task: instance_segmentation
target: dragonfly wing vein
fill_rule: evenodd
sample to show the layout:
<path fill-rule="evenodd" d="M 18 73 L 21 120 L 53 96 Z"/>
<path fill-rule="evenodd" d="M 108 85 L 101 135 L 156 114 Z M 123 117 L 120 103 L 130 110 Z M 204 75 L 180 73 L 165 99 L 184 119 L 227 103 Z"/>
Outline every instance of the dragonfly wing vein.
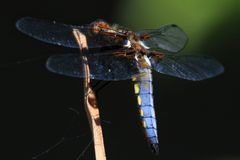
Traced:
<path fill-rule="evenodd" d="M 180 78 L 189 80 L 196 81 L 207 79 L 218 75 L 222 73 L 223 73 L 224 69 L 222 65 L 215 59 L 211 57 L 207 56 L 196 56 L 184 55 L 180 56 L 166 55 L 163 59 L 159 59 L 152 57 L 150 60 L 152 64 L 153 69 L 157 71 L 158 72 L 168 75 Z"/>
<path fill-rule="evenodd" d="M 104 39 L 103 37 L 99 36 L 92 36 L 89 30 L 89 25 L 79 26 L 68 25 L 60 23 L 56 23 L 55 21 L 51 21 L 43 20 L 29 17 L 25 17 L 20 19 L 19 19 L 16 24 L 17 29 L 23 33 L 38 40 L 51 44 L 72 48 L 79 48 L 79 46 L 76 42 L 75 38 L 72 33 L 73 29 L 77 29 L 81 32 L 87 37 L 88 45 L 89 48 L 96 48 L 109 47 L 115 45 L 115 44 L 110 43 L 108 39 Z"/>
<path fill-rule="evenodd" d="M 183 49 L 186 45 L 188 41 L 188 38 L 186 34 L 181 28 L 174 24 L 170 24 L 168 25 L 164 25 L 162 26 L 158 29 L 150 29 L 141 31 L 137 33 L 141 38 L 141 35 L 147 35 L 150 37 L 142 41 L 144 44 L 154 50 L 161 51 L 161 52 L 176 53 Z"/>
<path fill-rule="evenodd" d="M 110 55 L 90 55 L 92 56 L 87 56 L 90 69 L 91 79 L 102 80 L 113 81 L 130 79 L 135 75 L 139 73 L 139 71 L 136 66 L 135 61 L 136 60 L 132 59 Z M 85 77 L 82 71 L 82 62 L 80 54 L 65 54 L 63 55 L 57 55 L 49 57 L 49 58 L 46 65 L 48 69 L 52 72 L 67 76 L 81 78 Z"/>

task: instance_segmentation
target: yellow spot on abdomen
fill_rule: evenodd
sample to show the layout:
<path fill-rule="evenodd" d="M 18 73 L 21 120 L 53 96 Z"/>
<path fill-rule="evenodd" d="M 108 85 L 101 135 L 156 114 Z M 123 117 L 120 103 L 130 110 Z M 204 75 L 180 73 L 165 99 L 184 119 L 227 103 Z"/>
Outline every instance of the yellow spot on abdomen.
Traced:
<path fill-rule="evenodd" d="M 134 85 L 134 88 L 135 94 L 138 94 L 140 90 L 139 86 L 136 82 Z"/>
<path fill-rule="evenodd" d="M 132 76 L 132 81 L 136 81 L 137 78 L 134 76 L 133 78 Z"/>
<path fill-rule="evenodd" d="M 142 121 L 142 125 L 145 129 L 146 127 L 146 123 L 143 119 Z"/>
<path fill-rule="evenodd" d="M 143 117 L 144 115 L 144 113 L 142 109 L 139 109 L 140 116 Z"/>
<path fill-rule="evenodd" d="M 140 96 L 137 96 L 137 100 L 139 107 L 141 105 L 142 101 Z"/>

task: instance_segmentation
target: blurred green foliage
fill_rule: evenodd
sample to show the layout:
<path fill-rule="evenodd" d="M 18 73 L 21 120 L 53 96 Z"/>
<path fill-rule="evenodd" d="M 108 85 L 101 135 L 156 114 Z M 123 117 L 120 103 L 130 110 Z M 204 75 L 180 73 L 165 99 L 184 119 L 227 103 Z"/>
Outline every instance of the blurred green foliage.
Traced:
<path fill-rule="evenodd" d="M 240 14 L 240 0 L 129 0 L 122 1 L 118 6 L 117 17 L 119 24 L 123 24 L 131 29 L 136 30 L 151 28 L 158 28 L 160 25 L 165 24 L 173 23 L 179 25 L 188 35 L 190 39 L 189 44 L 184 52 L 201 51 L 201 46 L 206 43 L 206 37 L 210 35 L 217 29 L 220 27 L 225 27 L 224 22 L 229 23 L 229 21 L 238 21 Z M 229 24 L 233 25 L 236 23 L 231 23 Z"/>

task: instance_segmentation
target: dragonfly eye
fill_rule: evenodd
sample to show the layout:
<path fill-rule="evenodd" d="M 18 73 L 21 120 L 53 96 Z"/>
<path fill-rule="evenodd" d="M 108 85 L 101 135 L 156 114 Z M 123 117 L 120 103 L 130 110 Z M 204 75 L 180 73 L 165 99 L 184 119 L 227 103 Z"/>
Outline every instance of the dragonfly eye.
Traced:
<path fill-rule="evenodd" d="M 123 46 L 127 48 L 131 48 L 132 46 L 131 47 L 131 43 L 128 39 L 124 40 L 123 45 Z"/>
<path fill-rule="evenodd" d="M 91 28 L 92 32 L 92 33 L 97 34 L 100 32 L 105 32 L 103 31 L 110 28 L 110 27 L 107 23 L 101 20 L 100 21 L 96 21 L 90 24 L 90 25 L 92 29 Z"/>
<path fill-rule="evenodd" d="M 96 25 L 100 28 L 107 29 L 111 28 L 110 27 L 107 23 L 103 21 L 99 21 L 99 23 L 98 21 Z"/>
<path fill-rule="evenodd" d="M 98 34 L 101 30 L 101 28 L 97 27 L 99 26 L 93 25 L 91 31 L 93 34 Z"/>

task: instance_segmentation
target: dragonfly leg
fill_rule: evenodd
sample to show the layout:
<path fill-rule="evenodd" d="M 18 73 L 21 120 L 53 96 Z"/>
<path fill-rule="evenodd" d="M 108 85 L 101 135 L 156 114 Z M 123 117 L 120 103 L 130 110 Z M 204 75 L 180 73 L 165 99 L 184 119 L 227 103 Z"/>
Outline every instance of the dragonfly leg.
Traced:
<path fill-rule="evenodd" d="M 99 86 L 102 81 L 100 80 L 99 80 L 93 85 L 93 89 L 95 89 Z"/>
<path fill-rule="evenodd" d="M 104 88 L 112 82 L 110 81 L 108 81 L 104 82 L 101 86 L 100 83 L 104 81 L 97 81 L 95 85 L 93 85 L 93 89 L 95 90 L 96 96 L 98 96 L 99 92 Z"/>

